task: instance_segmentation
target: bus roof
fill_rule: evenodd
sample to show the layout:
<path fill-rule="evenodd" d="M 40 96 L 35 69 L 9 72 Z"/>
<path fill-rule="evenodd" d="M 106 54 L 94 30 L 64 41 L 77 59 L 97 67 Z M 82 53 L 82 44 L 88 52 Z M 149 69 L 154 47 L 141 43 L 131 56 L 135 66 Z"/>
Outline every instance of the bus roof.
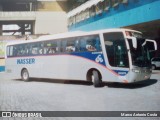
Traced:
<path fill-rule="evenodd" d="M 81 31 L 76 31 L 63 33 L 51 35 L 45 35 L 40 37 L 36 39 L 31 40 L 27 40 L 18 42 L 15 43 L 15 42 L 8 43 L 7 45 L 19 44 L 23 43 L 27 43 L 40 41 L 49 40 L 56 39 L 60 39 L 72 37 L 75 37 L 87 35 L 91 35 L 103 33 L 108 32 L 118 32 L 122 31 L 120 32 L 129 31 L 136 32 L 141 33 L 141 32 L 129 29 L 119 28 L 115 28 L 111 29 L 107 29 L 94 31 L 89 32 Z"/>

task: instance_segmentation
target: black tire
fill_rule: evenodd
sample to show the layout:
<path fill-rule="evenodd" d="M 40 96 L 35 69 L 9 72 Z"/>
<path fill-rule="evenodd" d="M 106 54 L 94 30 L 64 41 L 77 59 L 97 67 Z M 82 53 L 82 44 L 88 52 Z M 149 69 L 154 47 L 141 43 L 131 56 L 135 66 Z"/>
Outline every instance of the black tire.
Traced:
<path fill-rule="evenodd" d="M 24 81 L 29 81 L 29 73 L 27 69 L 23 69 L 21 73 L 21 79 Z"/>
<path fill-rule="evenodd" d="M 154 65 L 152 65 L 152 70 L 155 70 L 156 68 L 156 66 Z"/>
<path fill-rule="evenodd" d="M 94 70 L 92 73 L 92 79 L 94 87 L 101 87 L 102 85 L 102 80 L 101 80 L 99 75 L 98 72 L 99 71 Z"/>

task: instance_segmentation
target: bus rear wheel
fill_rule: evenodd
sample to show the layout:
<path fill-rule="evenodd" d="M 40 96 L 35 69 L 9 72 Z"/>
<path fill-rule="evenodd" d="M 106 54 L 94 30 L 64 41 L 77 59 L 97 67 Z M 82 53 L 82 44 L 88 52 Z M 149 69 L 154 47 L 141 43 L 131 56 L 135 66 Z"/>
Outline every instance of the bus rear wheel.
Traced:
<path fill-rule="evenodd" d="M 93 82 L 94 87 L 101 87 L 102 85 L 102 81 L 98 73 L 98 71 L 94 70 L 93 72 L 92 70 L 92 74 L 91 78 Z"/>
<path fill-rule="evenodd" d="M 23 69 L 21 73 L 21 77 L 23 81 L 29 81 L 29 73 L 27 69 Z"/>

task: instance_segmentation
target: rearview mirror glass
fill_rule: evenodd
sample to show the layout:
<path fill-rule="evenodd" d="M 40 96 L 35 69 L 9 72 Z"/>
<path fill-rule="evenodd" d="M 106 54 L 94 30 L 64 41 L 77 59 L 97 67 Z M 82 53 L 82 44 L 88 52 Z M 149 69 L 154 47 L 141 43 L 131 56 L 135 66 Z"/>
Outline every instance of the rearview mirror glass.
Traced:
<path fill-rule="evenodd" d="M 137 39 L 134 37 L 132 37 L 132 40 L 133 48 L 135 48 L 136 50 L 137 46 Z"/>

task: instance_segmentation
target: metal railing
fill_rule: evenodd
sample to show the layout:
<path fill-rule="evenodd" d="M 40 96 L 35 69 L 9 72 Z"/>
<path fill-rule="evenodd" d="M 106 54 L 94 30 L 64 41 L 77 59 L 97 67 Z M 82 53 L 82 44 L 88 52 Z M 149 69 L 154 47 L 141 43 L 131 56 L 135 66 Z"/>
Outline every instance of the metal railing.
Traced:
<path fill-rule="evenodd" d="M 36 12 L 31 11 L 30 13 L 30 11 L 26 12 L 27 11 L 23 12 L 17 12 L 19 11 L 15 12 L 6 12 L 0 11 L 0 20 L 35 20 L 36 18 Z"/>

